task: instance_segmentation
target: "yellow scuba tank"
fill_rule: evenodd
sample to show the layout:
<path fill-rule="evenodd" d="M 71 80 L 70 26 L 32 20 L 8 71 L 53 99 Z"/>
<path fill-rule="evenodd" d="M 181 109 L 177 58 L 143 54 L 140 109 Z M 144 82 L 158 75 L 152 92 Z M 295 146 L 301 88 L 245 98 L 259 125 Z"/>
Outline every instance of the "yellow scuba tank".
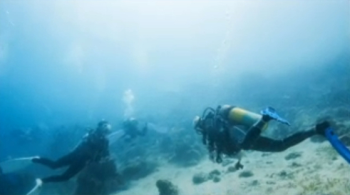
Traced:
<path fill-rule="evenodd" d="M 261 120 L 262 116 L 262 115 L 248 111 L 238 107 L 235 107 L 231 109 L 228 115 L 228 118 L 232 124 L 237 125 L 241 125 L 246 127 L 249 128 L 260 120 Z M 265 123 L 264 127 L 262 129 L 263 131 L 267 129 L 268 125 L 268 123 Z"/>

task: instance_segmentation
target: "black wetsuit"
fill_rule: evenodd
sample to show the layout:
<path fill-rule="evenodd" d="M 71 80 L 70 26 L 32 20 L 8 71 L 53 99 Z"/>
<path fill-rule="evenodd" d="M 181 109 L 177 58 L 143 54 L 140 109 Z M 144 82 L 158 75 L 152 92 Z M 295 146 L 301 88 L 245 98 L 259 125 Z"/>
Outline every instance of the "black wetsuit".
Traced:
<path fill-rule="evenodd" d="M 260 121 L 259 123 L 251 127 L 248 131 L 242 143 L 240 143 L 241 148 L 247 150 L 253 150 L 267 152 L 280 152 L 285 150 L 293 146 L 294 146 L 308 138 L 314 135 L 316 135 L 316 130 L 312 129 L 305 131 L 301 131 L 293 134 L 281 140 L 277 140 L 266 137 L 260 135 L 262 131 L 262 127 L 263 127 L 265 123 L 264 121 Z"/>
<path fill-rule="evenodd" d="M 41 164 L 49 167 L 53 169 L 61 168 L 62 167 L 69 166 L 69 168 L 61 175 L 52 176 L 44 178 L 42 178 L 43 183 L 52 182 L 60 182 L 68 180 L 74 176 L 82 170 L 88 163 L 93 162 L 97 162 L 104 158 L 109 156 L 109 143 L 108 139 L 104 136 L 93 133 L 89 133 L 84 137 L 82 141 L 73 151 L 66 155 L 55 161 L 45 158 L 41 158 L 33 159 L 33 162 Z"/>
<path fill-rule="evenodd" d="M 269 120 L 263 117 L 262 119 L 251 127 L 249 129 L 240 141 L 234 134 L 234 131 L 235 125 L 229 121 L 228 117 L 230 110 L 235 107 L 232 106 L 220 111 L 219 117 L 219 121 L 213 122 L 208 122 L 216 125 L 217 126 L 208 125 L 204 125 L 207 130 L 207 136 L 209 149 L 210 151 L 217 150 L 218 154 L 217 161 L 221 161 L 220 153 L 223 153 L 227 155 L 233 155 L 237 154 L 242 150 L 252 150 L 266 152 L 280 152 L 285 150 L 299 143 L 312 136 L 317 134 L 314 128 L 306 131 L 301 131 L 296 133 L 281 140 L 277 140 L 266 137 L 260 135 L 264 126 Z M 204 119 L 205 120 L 211 119 L 216 120 L 213 113 L 209 113 Z M 206 145 L 207 140 L 203 140 Z M 218 131 L 221 127 L 222 131 Z"/>

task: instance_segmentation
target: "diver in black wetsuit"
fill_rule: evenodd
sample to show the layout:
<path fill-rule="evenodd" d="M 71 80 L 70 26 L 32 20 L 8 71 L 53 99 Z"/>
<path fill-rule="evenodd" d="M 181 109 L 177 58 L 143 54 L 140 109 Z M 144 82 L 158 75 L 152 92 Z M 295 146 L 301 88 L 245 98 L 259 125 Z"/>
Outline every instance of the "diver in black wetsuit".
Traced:
<path fill-rule="evenodd" d="M 203 135 L 203 143 L 208 146 L 208 149 L 210 153 L 210 157 L 218 163 L 222 163 L 222 154 L 229 156 L 237 155 L 242 150 L 253 150 L 267 152 L 281 152 L 297 144 L 314 135 L 324 135 L 325 130 L 331 125 L 327 121 L 317 124 L 314 128 L 304 131 L 298 132 L 281 140 L 276 140 L 261 136 L 262 131 L 266 129 L 269 121 L 276 120 L 285 124 L 290 125 L 287 121 L 278 116 L 273 108 L 269 107 L 261 112 L 261 115 L 250 112 L 234 106 L 225 105 L 223 106 L 219 106 L 216 110 L 209 108 L 204 111 L 202 117 L 196 117 L 194 121 L 195 128 L 197 132 Z M 235 131 L 240 131 L 242 127 L 248 130 L 242 138 L 240 140 L 236 135 Z M 216 158 L 214 156 L 216 152 Z"/>
<path fill-rule="evenodd" d="M 70 167 L 61 175 L 52 176 L 44 178 L 38 179 L 36 181 L 39 186 L 43 183 L 54 182 L 62 182 L 68 180 L 77 174 L 89 163 L 94 162 L 98 162 L 109 157 L 109 142 L 107 138 L 107 134 L 111 131 L 111 125 L 105 121 L 100 121 L 96 129 L 91 131 L 86 135 L 84 137 L 80 144 L 71 152 L 68 154 L 55 161 L 46 158 L 38 157 L 33 158 L 32 162 L 44 165 L 50 168 L 55 169 L 67 166 Z"/>
<path fill-rule="evenodd" d="M 142 129 L 142 131 L 139 127 L 139 125 L 138 121 L 134 118 L 129 118 L 123 121 L 123 125 L 124 135 L 121 137 L 124 139 L 133 139 L 139 136 L 144 136 L 147 132 L 148 128 L 147 126 L 147 122 L 145 125 Z"/>

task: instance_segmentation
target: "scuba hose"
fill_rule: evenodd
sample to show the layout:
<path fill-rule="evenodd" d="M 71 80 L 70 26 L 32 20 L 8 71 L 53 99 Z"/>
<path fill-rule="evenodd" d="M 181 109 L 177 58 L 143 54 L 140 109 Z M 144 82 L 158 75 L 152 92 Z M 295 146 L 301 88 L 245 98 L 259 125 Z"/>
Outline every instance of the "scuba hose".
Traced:
<path fill-rule="evenodd" d="M 198 122 L 196 123 L 199 123 L 195 125 L 196 132 L 199 134 L 206 133 L 203 131 L 201 131 L 205 129 L 203 129 L 199 128 L 199 129 L 197 129 L 197 126 L 202 126 L 202 128 L 204 124 L 202 123 L 206 123 L 208 118 L 211 117 L 215 116 L 215 110 L 213 108 L 209 107 L 207 107 L 207 109 L 206 107 L 202 113 L 201 117 L 198 117 Z M 197 120 L 196 118 L 195 120 Z M 202 129 L 200 130 L 199 130 L 200 129 Z"/>
<path fill-rule="evenodd" d="M 221 129 L 222 126 L 221 126 L 224 121 L 220 115 L 218 114 L 221 107 L 222 106 L 218 106 L 216 110 L 214 108 L 208 107 L 203 111 L 202 116 L 202 120 L 206 120 L 207 118 L 212 117 L 213 121 L 212 127 Z M 209 115 L 211 114 L 212 116 Z"/>
<path fill-rule="evenodd" d="M 206 115 L 207 112 L 209 111 L 215 113 L 215 110 L 213 108 L 209 107 L 205 108 L 205 109 L 202 114 L 202 118 L 201 116 L 202 120 Z"/>

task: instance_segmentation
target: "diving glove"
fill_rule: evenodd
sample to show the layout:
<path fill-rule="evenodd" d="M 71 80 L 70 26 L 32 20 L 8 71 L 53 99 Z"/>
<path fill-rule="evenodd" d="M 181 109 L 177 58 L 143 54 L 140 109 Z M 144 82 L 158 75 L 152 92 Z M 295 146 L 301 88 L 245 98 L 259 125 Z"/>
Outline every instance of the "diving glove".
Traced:
<path fill-rule="evenodd" d="M 266 117 L 271 120 L 272 119 L 287 125 L 290 126 L 290 123 L 289 122 L 278 115 L 274 108 L 270 107 L 268 107 L 264 109 L 259 113 L 263 115 L 263 118 Z"/>

